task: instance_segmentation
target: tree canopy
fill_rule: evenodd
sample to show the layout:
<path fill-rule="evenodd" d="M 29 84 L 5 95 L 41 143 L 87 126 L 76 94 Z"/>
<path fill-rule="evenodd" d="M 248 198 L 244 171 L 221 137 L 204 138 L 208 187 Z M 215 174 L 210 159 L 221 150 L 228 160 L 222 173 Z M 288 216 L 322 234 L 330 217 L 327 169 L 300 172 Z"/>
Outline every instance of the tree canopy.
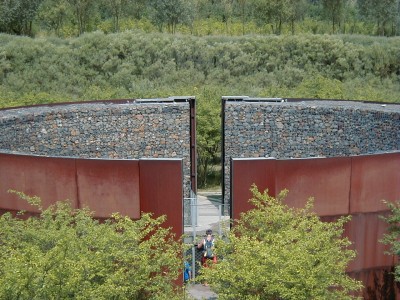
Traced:
<path fill-rule="evenodd" d="M 386 201 L 385 202 L 390 211 L 390 214 L 385 216 L 381 216 L 382 219 L 385 220 L 388 225 L 387 233 L 386 233 L 381 241 L 383 243 L 390 246 L 389 255 L 393 255 L 398 256 L 400 255 L 400 238 L 399 240 L 400 234 L 400 200 L 394 203 Z M 400 282 L 400 266 L 398 263 L 395 267 L 395 271 L 394 275 L 395 277 L 395 281 Z"/>
<path fill-rule="evenodd" d="M 400 17 L 399 0 L 267 0 L 147 0 L 15 0 L 11 1 L 0 1 L 0 31 L 13 34 L 34 36 L 39 33 L 49 35 L 55 34 L 59 36 L 74 36 L 87 32 L 102 30 L 106 32 L 118 32 L 122 30 L 143 28 L 165 32 L 174 33 L 179 32 L 199 35 L 222 34 L 229 35 L 260 34 L 330 33 L 328 34 L 345 33 L 394 36 L 399 35 Z M 141 25 L 135 21 L 142 21 Z"/>
<path fill-rule="evenodd" d="M 336 222 L 322 222 L 316 214 L 312 212 L 313 200 L 309 199 L 306 206 L 301 209 L 290 208 L 283 203 L 287 191 L 283 191 L 275 198 L 268 195 L 266 191 L 262 193 L 258 191 L 257 187 L 252 186 L 253 197 L 250 201 L 254 205 L 254 209 L 242 213 L 239 220 L 235 220 L 231 232 L 227 232 L 227 240 L 218 241 L 216 251 L 220 258 L 218 263 L 209 268 L 202 268 L 202 278 L 209 283 L 212 288 L 218 291 L 218 299 L 291 299 L 295 300 L 322 299 L 353 299 L 352 293 L 356 292 L 362 287 L 361 283 L 350 278 L 346 273 L 347 264 L 356 256 L 355 251 L 349 249 L 350 241 L 342 235 L 344 230 L 343 226 L 351 217 L 340 217 Z"/>
<path fill-rule="evenodd" d="M 38 207 L 40 215 L 29 217 L 20 214 L 15 216 L 7 212 L 0 217 L 0 299 L 178 299 L 182 299 L 182 295 L 177 288 L 175 281 L 181 278 L 182 257 L 178 254 L 183 253 L 180 244 L 174 240 L 169 230 L 161 226 L 166 217 L 154 218 L 149 214 L 142 215 L 141 219 L 135 221 L 116 213 L 102 223 L 92 218 L 92 212 L 88 209 L 73 209 L 68 201 L 60 201 L 45 209 L 41 208 L 40 199 L 36 197 L 31 197 L 18 193 L 25 200 Z"/>

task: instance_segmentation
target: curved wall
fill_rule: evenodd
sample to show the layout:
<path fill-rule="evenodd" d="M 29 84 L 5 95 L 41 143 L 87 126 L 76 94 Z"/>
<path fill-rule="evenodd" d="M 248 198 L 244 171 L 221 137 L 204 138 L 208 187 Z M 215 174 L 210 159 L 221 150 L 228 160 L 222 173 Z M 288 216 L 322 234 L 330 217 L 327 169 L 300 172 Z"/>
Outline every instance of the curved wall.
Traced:
<path fill-rule="evenodd" d="M 0 151 L 4 153 L 10 153 L 57 157 L 70 157 L 108 159 L 178 158 L 183 159 L 184 187 L 185 196 L 189 197 L 191 188 L 195 190 L 191 182 L 191 164 L 193 131 L 191 127 L 191 120 L 192 98 L 163 99 L 130 100 L 76 103 L 48 106 L 37 106 L 0 110 Z"/>
<path fill-rule="evenodd" d="M 223 125 L 223 139 L 222 150 L 224 162 L 224 200 L 230 204 L 232 218 L 237 219 L 241 213 L 253 208 L 248 201 L 251 197 L 250 188 L 253 183 L 263 192 L 267 188 L 270 195 L 275 196 L 284 188 L 290 191 L 285 203 L 291 207 L 303 207 L 309 196 L 315 197 L 314 211 L 325 221 L 333 220 L 342 215 L 352 215 L 352 220 L 345 226 L 345 234 L 352 243 L 352 248 L 356 250 L 357 256 L 349 265 L 347 271 L 351 277 L 362 281 L 365 287 L 358 295 L 364 299 L 393 299 L 400 296 L 391 272 L 397 261 L 397 257 L 385 253 L 389 249 L 380 242 L 388 226 L 379 216 L 390 214 L 389 209 L 382 203 L 382 199 L 392 202 L 400 199 L 400 105 L 367 103 L 348 101 L 300 101 L 293 99 L 253 99 L 246 97 L 223 97 L 222 105 Z"/>
<path fill-rule="evenodd" d="M 126 204 L 129 209 L 136 203 L 131 215 L 136 218 L 140 212 L 138 208 L 163 214 L 169 209 L 168 217 L 177 218 L 176 233 L 182 233 L 182 212 L 176 214 L 176 206 L 182 203 L 181 181 L 184 189 L 183 197 L 189 197 L 191 188 L 195 190 L 195 111 L 193 98 L 184 97 L 175 99 L 130 100 L 75 103 L 51 106 L 47 105 L 0 110 L 0 187 L 3 194 L 9 187 L 3 183 L 17 182 L 19 187 L 43 190 L 44 194 L 68 196 L 78 201 L 94 201 L 91 205 L 97 206 L 99 211 L 104 211 L 102 200 L 111 202 L 111 210 L 123 197 L 127 200 Z M 261 178 L 264 182 L 273 183 L 280 177 L 282 185 L 274 185 L 275 191 L 285 186 L 291 173 L 294 190 L 300 187 L 306 196 L 313 189 L 317 177 L 324 189 L 328 188 L 325 173 L 332 177 L 329 193 L 329 198 L 337 188 L 337 179 L 346 186 L 353 182 L 351 192 L 344 192 L 354 199 L 353 205 L 333 203 L 334 207 L 351 210 L 335 212 L 322 202 L 321 211 L 328 207 L 328 217 L 334 217 L 342 213 L 353 213 L 357 222 L 347 230 L 356 237 L 366 236 L 370 238 L 371 234 L 360 234 L 366 220 L 377 220 L 377 215 L 385 212 L 382 206 L 376 206 L 376 199 L 371 198 L 370 188 L 379 193 L 381 188 L 395 199 L 399 196 L 399 188 L 395 183 L 385 187 L 386 182 L 398 181 L 400 168 L 397 168 L 400 146 L 400 105 L 379 104 L 345 101 L 300 101 L 276 99 L 253 99 L 246 97 L 223 97 L 222 105 L 223 127 L 224 201 L 230 201 L 231 162 L 238 159 L 271 158 L 268 163 L 274 166 L 262 169 L 258 161 L 250 168 L 247 161 L 235 180 L 235 188 L 248 190 L 243 179 L 245 174 L 255 172 L 256 176 L 251 178 L 252 182 Z M 371 266 L 359 260 L 351 271 L 367 276 Z M 376 246 L 378 237 L 376 232 L 373 243 L 355 242 L 358 252 L 367 251 L 371 244 Z M 304 183 L 304 169 L 309 167 L 310 180 L 307 189 Z M 331 172 L 341 166 L 350 179 L 344 179 L 343 172 Z M 383 266 L 377 262 L 371 265 L 375 268 L 392 266 L 390 262 Z M 297 165 L 295 169 L 276 168 L 278 164 L 282 166 Z M 392 167 L 391 180 L 386 180 L 387 170 Z M 169 159 L 161 163 L 145 159 Z M 118 189 L 118 179 L 124 184 L 123 188 Z M 92 194 L 92 185 L 96 185 L 96 193 Z M 109 182 L 114 184 L 114 190 L 110 191 Z M 371 180 L 371 173 L 379 180 Z M 9 210 L 16 207 L 1 207 Z M 48 202 L 59 200 L 48 198 Z M 383 160 L 387 167 L 382 169 Z M 311 161 L 304 158 L 317 158 Z"/>
<path fill-rule="evenodd" d="M 243 97 L 233 97 L 227 96 L 222 99 L 223 113 L 223 138 L 222 153 L 224 161 L 224 202 L 230 202 L 230 158 L 248 158 L 271 157 L 278 159 L 321 157 L 344 157 L 395 151 L 400 149 L 400 105 L 366 103 L 354 101 L 326 101 L 308 100 L 298 101 L 278 99 L 263 99 Z"/>

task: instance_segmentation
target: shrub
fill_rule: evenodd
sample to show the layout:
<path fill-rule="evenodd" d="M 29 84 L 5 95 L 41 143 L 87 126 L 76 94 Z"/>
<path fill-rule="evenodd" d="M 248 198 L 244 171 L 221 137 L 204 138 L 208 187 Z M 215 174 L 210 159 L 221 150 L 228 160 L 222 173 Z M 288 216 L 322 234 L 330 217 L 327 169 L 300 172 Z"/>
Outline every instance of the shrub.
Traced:
<path fill-rule="evenodd" d="M 116 213 L 102 223 L 92 218 L 92 212 L 88 209 L 73 209 L 69 201 L 58 202 L 45 209 L 41 208 L 40 199 L 36 197 L 29 197 L 21 193 L 16 193 L 36 207 L 40 212 L 38 216 L 21 218 L 21 215 L 14 217 L 8 212 L 0 217 L 0 299 L 181 299 L 182 295 L 174 283 L 180 276 L 180 268 L 182 260 L 177 253 L 182 253 L 183 249 L 174 239 L 169 230 L 160 227 L 166 217 L 154 218 L 149 214 L 142 215 L 141 219 L 135 221 Z"/>
<path fill-rule="evenodd" d="M 342 217 L 334 222 L 322 222 L 316 214 L 312 212 L 313 205 L 311 198 L 303 209 L 292 209 L 282 203 L 287 191 L 282 191 L 277 198 L 269 196 L 266 192 L 260 193 L 254 185 L 252 191 L 254 197 L 250 200 L 255 209 L 242 213 L 239 220 L 235 220 L 232 229 L 227 236 L 228 240 L 219 240 L 216 246 L 216 253 L 220 258 L 218 263 L 208 268 L 201 269 L 203 278 L 213 289 L 218 290 L 218 299 L 291 299 L 295 300 L 320 299 L 353 299 L 352 293 L 361 289 L 361 283 L 349 277 L 346 273 L 347 264 L 355 257 L 355 251 L 349 249 L 350 241 L 342 236 L 344 229 L 344 225 L 351 217 Z"/>

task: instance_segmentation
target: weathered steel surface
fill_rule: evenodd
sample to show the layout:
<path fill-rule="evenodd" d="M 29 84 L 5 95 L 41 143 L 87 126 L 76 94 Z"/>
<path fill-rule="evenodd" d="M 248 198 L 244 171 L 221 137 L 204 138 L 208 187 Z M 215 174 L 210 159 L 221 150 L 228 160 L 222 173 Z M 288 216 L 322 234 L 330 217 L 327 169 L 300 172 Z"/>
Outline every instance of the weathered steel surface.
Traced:
<path fill-rule="evenodd" d="M 140 160 L 140 206 L 142 212 L 151 212 L 156 217 L 166 215 L 167 219 L 164 225 L 167 227 L 172 227 L 172 231 L 177 235 L 176 238 L 180 238 L 183 233 L 183 195 L 182 184 L 183 180 L 182 175 L 183 174 L 182 167 L 182 160 L 178 159 L 174 160 Z"/>
<path fill-rule="evenodd" d="M 232 159 L 232 197 L 233 217 L 237 218 L 240 212 L 248 210 L 251 206 L 248 201 L 252 195 L 249 190 L 252 184 L 256 185 L 261 192 L 268 188 L 269 195 L 276 196 L 282 189 L 288 189 L 289 192 L 286 198 L 285 203 L 293 207 L 304 207 L 309 197 L 315 197 L 314 209 L 320 215 L 334 215 L 347 214 L 349 206 L 350 177 L 351 171 L 351 162 L 350 158 L 328 158 L 324 159 L 302 159 L 286 160 L 264 159 Z"/>
<path fill-rule="evenodd" d="M 118 212 L 131 218 L 138 219 L 140 215 L 139 184 L 139 160 L 104 160 L 76 159 L 77 185 L 79 203 L 80 207 L 88 206 L 94 212 L 94 216 L 98 218 L 107 218 L 113 213 Z"/>
<path fill-rule="evenodd" d="M 69 199 L 74 207 L 77 207 L 77 194 L 75 168 L 75 161 L 71 159 L 42 157 L 20 155 L 0 154 L 0 208 L 7 210 L 26 210 L 30 212 L 38 212 L 38 210 L 30 205 L 25 201 L 19 199 L 18 195 L 7 193 L 10 189 L 25 193 L 29 196 L 37 196 L 41 198 L 43 206 L 45 207 L 59 200 L 64 200 Z"/>
<path fill-rule="evenodd" d="M 26 210 L 28 214 L 39 212 L 36 208 L 31 206 L 14 194 L 8 193 L 10 189 L 25 193 L 30 196 L 39 196 L 42 200 L 43 207 L 45 208 L 59 200 L 69 200 L 75 208 L 89 207 L 94 213 L 94 217 L 101 219 L 109 217 L 112 213 L 117 212 L 134 219 L 139 218 L 142 211 L 152 213 L 156 216 L 167 215 L 165 226 L 172 227 L 178 238 L 183 234 L 183 164 L 181 159 L 168 160 L 156 159 L 134 160 L 111 160 L 45 157 L 5 154 L 0 154 L 0 212 Z"/>
<path fill-rule="evenodd" d="M 289 190 L 285 203 L 293 207 L 304 207 L 309 197 L 314 197 L 314 210 L 319 216 L 348 214 L 349 200 L 348 196 L 350 188 L 351 164 L 350 158 L 340 157 L 342 158 L 325 158 L 305 159 L 277 160 L 276 187 L 277 192 L 287 188 Z"/>
<path fill-rule="evenodd" d="M 382 212 L 377 212 L 375 213 L 357 214 L 352 216 L 352 220 L 345 225 L 345 234 L 353 244 L 351 248 L 355 249 L 357 253 L 356 258 L 349 264 L 348 269 L 349 272 L 358 272 L 367 269 L 382 267 L 392 267 L 394 256 L 385 254 L 390 248 L 379 241 L 383 238 L 384 233 L 387 233 L 387 225 L 379 216 L 385 214 Z"/>
<path fill-rule="evenodd" d="M 399 291 L 394 280 L 393 274 L 394 268 L 376 268 L 374 269 L 367 269 L 360 272 L 355 272 L 349 273 L 350 277 L 363 282 L 367 288 L 364 289 L 355 295 L 359 296 L 362 299 L 369 299 L 374 300 L 378 299 L 387 300 L 392 300 L 399 299 L 400 296 Z"/>
<path fill-rule="evenodd" d="M 380 217 L 390 213 L 387 207 L 381 200 L 396 201 L 400 200 L 400 152 L 392 153 L 350 157 L 333 158 L 280 160 L 268 159 L 233 159 L 231 165 L 231 184 L 232 217 L 238 219 L 240 213 L 252 208 L 248 202 L 251 196 L 248 189 L 254 182 L 260 190 L 269 189 L 270 195 L 274 196 L 285 187 L 290 191 L 285 203 L 292 207 L 303 207 L 308 197 L 313 196 L 315 200 L 315 210 L 323 221 L 332 221 L 341 216 L 350 214 L 353 218 L 345 226 L 344 236 L 348 237 L 352 244 L 351 248 L 357 250 L 357 256 L 349 265 L 347 270 L 352 277 L 363 281 L 365 287 L 362 292 L 363 299 L 393 299 L 398 293 L 390 271 L 397 262 L 396 256 L 386 254 L 388 247 L 380 242 L 387 230 L 388 225 Z"/>
<path fill-rule="evenodd" d="M 253 184 L 261 191 L 268 190 L 269 195 L 275 195 L 276 190 L 275 187 L 276 161 L 275 159 L 233 159 L 231 162 L 231 168 L 232 172 L 231 181 L 232 194 L 231 205 L 231 214 L 234 219 L 239 218 L 240 213 L 248 210 L 254 207 L 248 201 L 252 196 L 250 189 Z"/>
<path fill-rule="evenodd" d="M 385 154 L 366 156 L 360 156 L 352 157 L 352 187 L 350 196 L 351 200 L 350 212 L 353 213 L 378 211 L 388 209 L 382 200 L 386 200 L 392 202 L 400 200 L 400 153 L 390 153 Z"/>

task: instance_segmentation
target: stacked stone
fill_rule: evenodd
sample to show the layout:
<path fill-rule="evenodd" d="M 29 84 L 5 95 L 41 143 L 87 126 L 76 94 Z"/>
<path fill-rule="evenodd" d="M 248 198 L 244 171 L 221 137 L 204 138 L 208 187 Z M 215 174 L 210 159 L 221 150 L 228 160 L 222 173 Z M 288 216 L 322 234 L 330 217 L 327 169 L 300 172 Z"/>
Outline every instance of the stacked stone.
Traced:
<path fill-rule="evenodd" d="M 74 104 L 59 106 L 43 106 L 4 110 L 0 111 L 0 126 L 2 134 L 0 138 L 0 148 L 2 152 L 19 153 L 46 156 L 92 158 L 115 159 L 166 158 L 182 158 L 184 166 L 185 196 L 190 194 L 190 108 L 187 102 L 134 103 L 120 104 L 108 104 L 100 103 Z"/>
<path fill-rule="evenodd" d="M 225 154 L 225 164 L 224 168 L 225 178 L 225 200 L 229 201 L 230 165 L 230 158 L 273 157 L 279 159 L 321 157 L 338 157 L 395 151 L 400 149 L 400 106 L 364 103 L 349 101 L 315 101 L 293 102 L 265 102 L 227 101 L 225 105 L 224 144 Z"/>

